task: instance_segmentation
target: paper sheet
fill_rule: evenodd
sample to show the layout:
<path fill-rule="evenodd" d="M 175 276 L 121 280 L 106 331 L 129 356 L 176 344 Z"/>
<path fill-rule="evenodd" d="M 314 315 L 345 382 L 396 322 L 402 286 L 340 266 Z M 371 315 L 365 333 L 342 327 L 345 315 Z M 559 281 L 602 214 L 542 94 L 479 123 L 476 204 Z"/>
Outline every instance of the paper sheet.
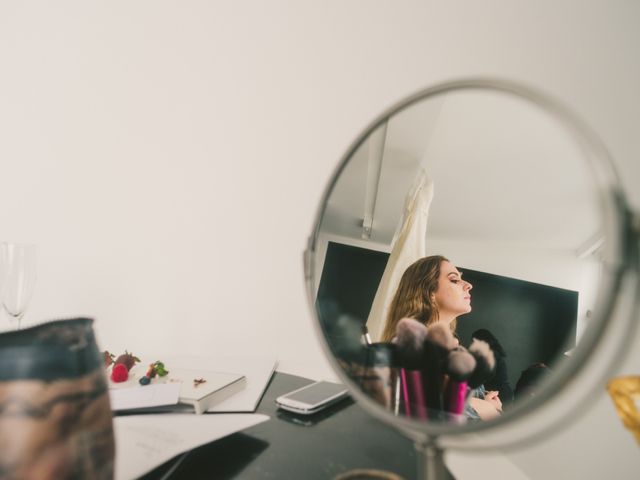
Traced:
<path fill-rule="evenodd" d="M 114 417 L 114 426 L 116 446 L 115 480 L 127 480 L 137 478 L 181 453 L 268 420 L 268 416 L 260 414 L 233 414 L 195 415 L 187 413 L 183 414 L 155 414 Z"/>

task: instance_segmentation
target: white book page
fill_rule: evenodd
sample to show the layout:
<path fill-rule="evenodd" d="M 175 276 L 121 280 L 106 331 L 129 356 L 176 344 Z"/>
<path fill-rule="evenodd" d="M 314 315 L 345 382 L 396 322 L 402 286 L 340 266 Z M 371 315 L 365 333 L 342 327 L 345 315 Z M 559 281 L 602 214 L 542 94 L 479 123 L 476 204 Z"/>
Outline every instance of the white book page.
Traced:
<path fill-rule="evenodd" d="M 263 395 L 277 366 L 277 360 L 275 356 L 213 356 L 209 357 L 189 356 L 148 355 L 147 358 L 161 358 L 170 374 L 173 368 L 177 371 L 184 369 L 189 370 L 199 369 L 212 371 L 233 373 L 245 376 L 246 384 L 243 389 L 209 409 L 208 412 L 229 413 L 233 412 L 246 413 L 255 412 L 259 402 Z"/>
<path fill-rule="evenodd" d="M 227 367 L 237 367 L 240 373 L 244 374 L 246 378 L 246 385 L 243 390 L 217 404 L 208 410 L 208 412 L 254 412 L 267 387 L 270 380 L 277 366 L 277 360 L 273 357 L 241 357 L 239 358 L 222 358 L 218 361 L 225 371 L 230 371 Z"/>
<path fill-rule="evenodd" d="M 182 385 L 179 397 L 193 400 L 200 399 L 215 392 L 223 390 L 244 377 L 240 374 L 200 369 L 198 370 L 190 370 L 173 368 L 169 374 L 171 382 L 178 382 Z M 196 380 L 203 381 L 197 384 Z"/>

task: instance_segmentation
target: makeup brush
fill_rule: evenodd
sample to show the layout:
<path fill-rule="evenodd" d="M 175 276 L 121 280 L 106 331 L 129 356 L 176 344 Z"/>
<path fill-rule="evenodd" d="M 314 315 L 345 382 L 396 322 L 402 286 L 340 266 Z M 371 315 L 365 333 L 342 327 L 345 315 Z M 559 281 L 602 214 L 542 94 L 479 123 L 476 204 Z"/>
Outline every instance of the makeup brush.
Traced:
<path fill-rule="evenodd" d="M 469 348 L 469 353 L 476 359 L 476 366 L 473 372 L 469 377 L 467 381 L 470 388 L 473 389 L 478 387 L 484 383 L 490 376 L 492 374 L 495 367 L 495 356 L 488 343 L 481 340 L 474 339 Z"/>
<path fill-rule="evenodd" d="M 446 371 L 448 378 L 444 390 L 444 407 L 446 411 L 456 415 L 459 415 L 463 413 L 468 391 L 468 379 L 472 374 L 476 368 L 476 358 L 463 347 L 457 347 L 449 352 L 446 367 Z"/>
<path fill-rule="evenodd" d="M 429 411 L 434 412 L 441 412 L 444 406 L 443 399 L 443 391 L 445 376 L 446 362 L 450 350 L 456 346 L 456 341 L 448 325 L 440 322 L 436 322 L 427 328 L 427 335 L 423 345 L 423 357 L 422 380 L 426 404 Z"/>
<path fill-rule="evenodd" d="M 396 335 L 392 341 L 397 345 L 396 351 L 398 366 L 408 369 L 418 369 L 424 367 L 424 344 L 427 333 L 427 329 L 422 323 L 410 318 L 403 318 L 398 323 L 396 327 Z"/>
<path fill-rule="evenodd" d="M 425 387 L 422 369 L 425 364 L 424 348 L 427 329 L 422 323 L 410 318 L 402 318 L 396 326 L 396 335 L 392 341 L 396 346 L 396 364 L 400 369 L 399 374 L 401 379 L 402 395 L 405 415 L 409 417 L 423 420 L 427 420 L 427 403 L 425 397 Z"/>

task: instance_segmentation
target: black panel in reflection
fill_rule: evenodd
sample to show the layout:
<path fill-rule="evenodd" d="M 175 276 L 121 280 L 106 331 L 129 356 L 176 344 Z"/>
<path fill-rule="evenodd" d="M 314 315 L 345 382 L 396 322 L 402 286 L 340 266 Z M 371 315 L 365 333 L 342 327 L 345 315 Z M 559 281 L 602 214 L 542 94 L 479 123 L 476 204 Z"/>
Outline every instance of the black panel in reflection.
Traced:
<path fill-rule="evenodd" d="M 387 253 L 337 243 L 329 241 L 317 295 L 316 307 L 323 330 L 334 355 L 341 360 L 358 365 L 368 364 L 368 353 L 361 348 L 362 327 L 366 324 L 369 312 L 388 259 Z"/>
<path fill-rule="evenodd" d="M 578 292 L 492 274 L 476 271 L 459 267 L 463 273 L 463 278 L 472 284 L 472 312 L 458 318 L 457 331 L 463 344 L 468 345 L 475 330 L 482 328 L 489 330 L 501 343 L 507 354 L 508 375 L 511 385 L 515 386 L 522 371 L 533 363 L 542 362 L 553 368 L 563 357 L 564 352 L 575 346 L 578 300 Z"/>
<path fill-rule="evenodd" d="M 389 256 L 387 253 L 337 243 L 329 242 L 318 290 L 317 301 L 319 307 L 325 315 L 325 319 L 329 324 L 337 313 L 350 316 L 365 323 Z"/>

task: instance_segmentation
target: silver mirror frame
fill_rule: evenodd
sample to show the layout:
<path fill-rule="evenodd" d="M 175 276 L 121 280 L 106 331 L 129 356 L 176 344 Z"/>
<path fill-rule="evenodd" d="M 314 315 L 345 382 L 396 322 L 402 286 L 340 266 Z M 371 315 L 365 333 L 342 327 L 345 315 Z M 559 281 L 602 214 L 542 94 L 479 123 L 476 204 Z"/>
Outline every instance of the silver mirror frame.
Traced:
<path fill-rule="evenodd" d="M 419 91 L 389 107 L 365 128 L 348 149 L 335 169 L 321 199 L 303 261 L 307 295 L 316 332 L 329 363 L 359 404 L 374 417 L 402 431 L 419 445 L 476 450 L 512 447 L 533 441 L 555 429 L 561 428 L 578 415 L 580 405 L 586 405 L 586 395 L 574 402 L 566 401 L 575 389 L 566 387 L 581 385 L 592 394 L 619 363 L 630 346 L 637 323 L 638 303 L 635 298 L 640 298 L 638 278 L 639 265 L 638 254 L 639 222 L 632 216 L 611 158 L 601 141 L 580 119 L 558 101 L 532 88 L 510 81 L 485 78 L 469 78 L 442 83 Z M 594 318 L 576 347 L 570 361 L 564 363 L 543 386 L 539 396 L 520 401 L 496 420 L 459 425 L 419 422 L 400 416 L 395 416 L 366 395 L 345 373 L 334 358 L 321 326 L 314 303 L 315 289 L 314 281 L 316 244 L 326 206 L 337 180 L 354 153 L 375 129 L 395 114 L 419 101 L 435 96 L 461 90 L 487 90 L 514 96 L 530 102 L 557 120 L 581 148 L 598 186 L 602 209 L 606 242 L 603 258 L 603 275 L 597 297 Z M 548 410 L 554 405 L 561 405 L 563 401 L 579 407 L 569 411 L 566 406 L 548 418 L 526 428 L 521 428 L 529 418 Z M 630 305 L 620 305 L 623 287 L 637 292 Z M 491 431 L 506 431 L 512 426 L 510 435 L 489 442 L 485 436 Z M 598 358 L 607 348 L 615 352 Z M 424 455 L 442 455 L 426 449 Z M 621 338 L 615 338 L 615 332 L 624 332 Z M 462 442 L 451 442 L 456 436 Z M 598 370 L 596 376 L 589 370 Z"/>

